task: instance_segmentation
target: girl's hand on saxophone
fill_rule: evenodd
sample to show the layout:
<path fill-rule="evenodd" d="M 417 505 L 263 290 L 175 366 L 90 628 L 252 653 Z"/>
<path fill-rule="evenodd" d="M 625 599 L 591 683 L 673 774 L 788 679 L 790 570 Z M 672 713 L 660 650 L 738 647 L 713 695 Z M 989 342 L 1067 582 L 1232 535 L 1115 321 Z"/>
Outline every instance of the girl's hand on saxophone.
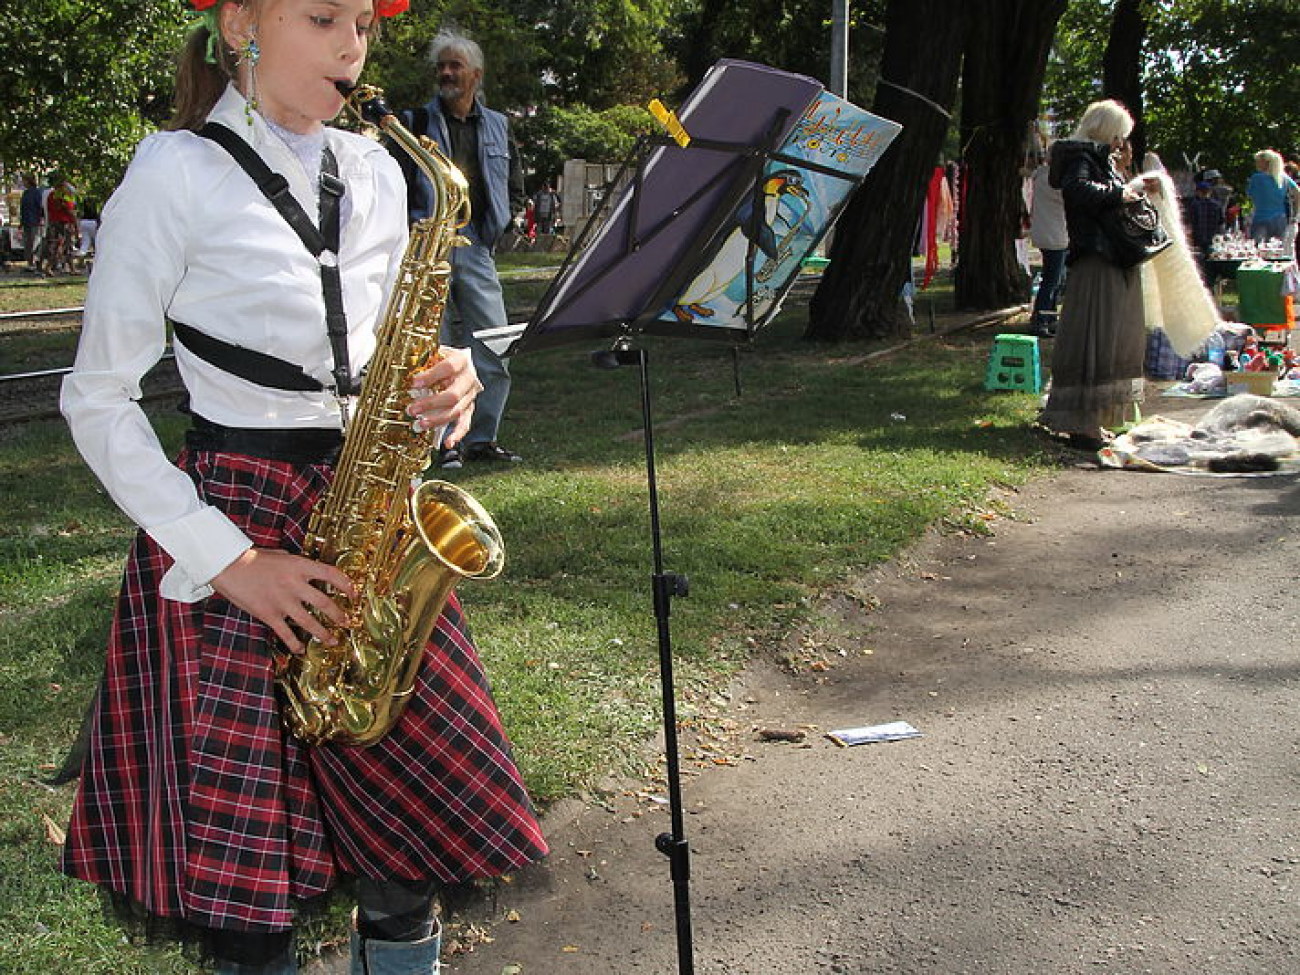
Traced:
<path fill-rule="evenodd" d="M 440 358 L 434 365 L 413 375 L 411 393 L 412 399 L 406 412 L 413 417 L 416 429 L 422 432 L 433 431 L 445 426 L 449 429 L 443 439 L 443 444 L 454 447 L 468 430 L 472 414 L 474 400 L 483 387 L 473 366 L 469 349 L 443 347 L 439 349 Z"/>
<path fill-rule="evenodd" d="M 355 594 L 350 578 L 338 568 L 278 549 L 250 548 L 212 580 L 213 588 L 232 603 L 271 628 L 291 653 L 300 654 L 306 649 L 300 632 L 330 645 L 336 642 L 321 618 L 340 626 L 346 622 L 346 614 L 328 593 L 315 585 L 320 582 L 351 597 Z"/>

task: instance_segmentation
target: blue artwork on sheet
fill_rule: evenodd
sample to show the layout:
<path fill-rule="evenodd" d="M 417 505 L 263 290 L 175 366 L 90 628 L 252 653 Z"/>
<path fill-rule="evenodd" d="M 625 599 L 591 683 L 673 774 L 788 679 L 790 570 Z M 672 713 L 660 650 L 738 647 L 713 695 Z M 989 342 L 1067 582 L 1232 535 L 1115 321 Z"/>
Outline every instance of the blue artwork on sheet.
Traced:
<path fill-rule="evenodd" d="M 822 90 L 810 103 L 779 149 L 769 157 L 752 192 L 747 192 L 703 252 L 708 259 L 683 290 L 659 315 L 660 321 L 748 330 L 765 325 L 779 310 L 781 300 L 795 280 L 803 263 L 833 224 L 850 196 L 902 127 Z"/>
<path fill-rule="evenodd" d="M 677 111 L 681 129 L 673 139 L 647 138 L 640 141 L 577 236 L 566 262 L 508 355 L 582 340 L 650 334 L 740 341 L 771 320 L 810 255 L 901 127 L 827 93 L 818 80 L 749 62 L 724 59 L 714 65 Z"/>

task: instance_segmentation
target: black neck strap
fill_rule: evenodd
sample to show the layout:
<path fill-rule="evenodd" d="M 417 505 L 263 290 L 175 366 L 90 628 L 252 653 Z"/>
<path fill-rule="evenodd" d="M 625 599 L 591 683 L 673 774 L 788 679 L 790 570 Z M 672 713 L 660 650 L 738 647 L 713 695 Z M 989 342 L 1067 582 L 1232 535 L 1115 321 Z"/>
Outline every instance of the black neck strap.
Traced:
<path fill-rule="evenodd" d="M 320 182 L 319 230 L 294 197 L 284 176 L 273 171 L 248 143 L 228 128 L 218 123 L 208 121 L 198 134 L 221 145 L 245 171 L 299 237 L 320 266 L 327 332 L 334 364 L 332 372 L 337 395 L 351 395 L 359 392 L 359 383 L 351 376 L 347 339 L 347 322 L 343 301 L 338 256 L 340 229 L 339 204 L 347 186 L 338 176 L 337 160 L 329 147 L 323 149 Z"/>

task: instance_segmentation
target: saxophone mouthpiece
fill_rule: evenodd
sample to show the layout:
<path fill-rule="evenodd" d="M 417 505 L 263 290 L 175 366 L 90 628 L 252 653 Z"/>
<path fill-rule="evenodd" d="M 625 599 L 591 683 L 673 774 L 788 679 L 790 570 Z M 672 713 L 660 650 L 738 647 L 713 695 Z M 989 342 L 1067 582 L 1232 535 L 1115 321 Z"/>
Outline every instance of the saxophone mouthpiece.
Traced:
<path fill-rule="evenodd" d="M 341 80 L 334 82 L 335 86 L 344 97 L 347 105 L 359 118 L 381 128 L 385 128 L 386 122 L 390 117 L 395 117 L 395 113 L 388 107 L 383 98 L 383 90 L 373 86 Z"/>

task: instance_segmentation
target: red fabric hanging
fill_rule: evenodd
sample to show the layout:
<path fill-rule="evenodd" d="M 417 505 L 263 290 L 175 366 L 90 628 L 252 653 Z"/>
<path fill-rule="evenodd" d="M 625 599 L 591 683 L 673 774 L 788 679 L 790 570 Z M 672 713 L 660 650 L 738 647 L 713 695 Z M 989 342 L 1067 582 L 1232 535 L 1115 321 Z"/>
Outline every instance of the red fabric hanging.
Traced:
<path fill-rule="evenodd" d="M 935 167 L 927 188 L 924 229 L 925 268 L 921 289 L 928 287 L 938 267 L 938 243 L 937 236 L 938 216 L 944 172 L 943 167 Z"/>

